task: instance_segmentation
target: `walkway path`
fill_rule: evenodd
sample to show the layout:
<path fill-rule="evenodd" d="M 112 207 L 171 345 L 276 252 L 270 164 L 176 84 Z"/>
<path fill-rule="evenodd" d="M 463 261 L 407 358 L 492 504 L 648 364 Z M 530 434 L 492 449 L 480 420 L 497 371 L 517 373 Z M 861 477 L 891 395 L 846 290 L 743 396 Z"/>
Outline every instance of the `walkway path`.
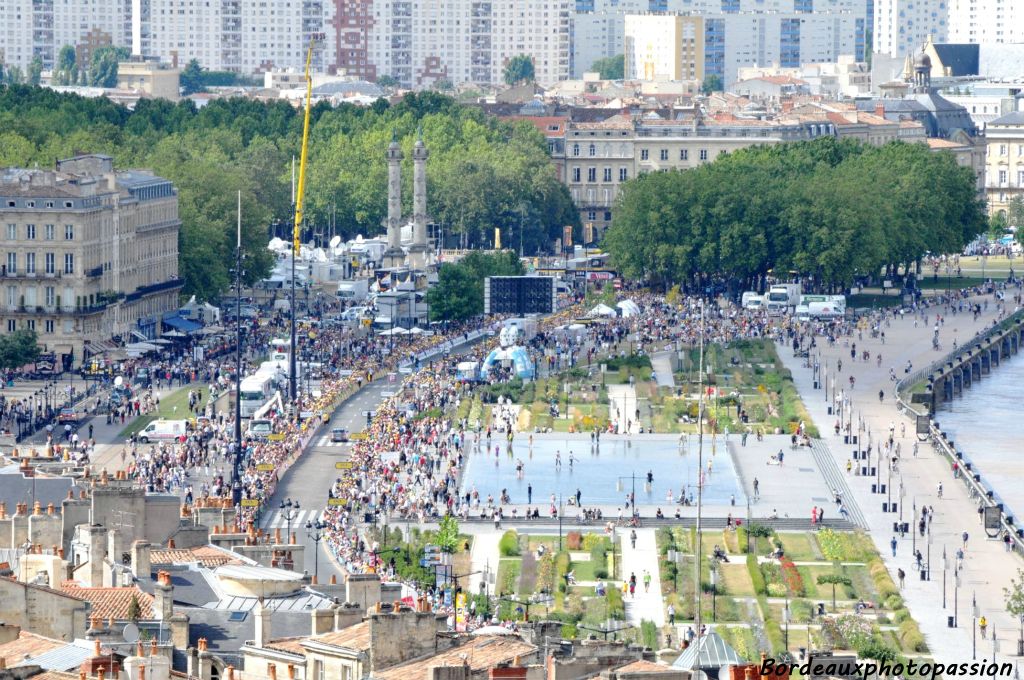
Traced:
<path fill-rule="evenodd" d="M 652 366 L 658 387 L 667 387 L 674 390 L 675 386 L 674 378 L 671 361 L 671 351 L 654 352 L 651 357 L 652 361 Z"/>
<path fill-rule="evenodd" d="M 787 347 L 778 347 L 783 362 L 793 373 L 794 379 L 809 411 L 830 448 L 832 460 L 845 476 L 871 528 L 871 536 L 893 576 L 899 567 L 908 574 L 903 595 L 938 662 L 962 662 L 972 657 L 970 597 L 976 593 L 979 612 L 988 618 L 1001 641 L 1000 659 L 1016 651 L 1019 622 L 1006 615 L 1002 589 L 1023 564 L 1018 556 L 1005 552 L 1000 541 L 986 540 L 976 515 L 977 502 L 971 500 L 962 484 L 954 483 L 947 463 L 926 444 L 921 446 L 919 456 L 913 457 L 913 422 L 897 413 L 889 371 L 892 366 L 900 373 L 908 360 L 918 369 L 941 356 L 930 348 L 935 309 L 931 309 L 928 325 L 909 317 L 893 320 L 885 330 L 887 344 L 867 336 L 855 338 L 858 360 L 851 361 L 850 346 L 818 347 L 823 383 L 829 389 L 827 401 L 823 390 L 813 388 L 813 372 Z M 849 390 L 848 376 L 852 373 L 857 379 L 852 394 L 855 431 L 860 417 L 865 422 L 865 442 L 873 440 L 875 458 L 879 441 L 886 439 L 892 422 L 903 453 L 899 471 L 891 479 L 892 496 L 870 492 L 876 478 L 845 474 L 846 463 L 857 446 L 843 444 L 842 435 L 836 437 L 832 427 L 837 418 L 827 412 L 833 391 Z M 961 579 L 957 630 L 947 627 L 947 617 L 954 615 L 952 570 L 945 584 L 941 558 L 944 548 L 951 557 L 960 546 L 963 531 L 970 533 L 969 548 Z M 962 344 L 993 321 L 992 304 L 977 323 L 968 315 L 949 315 L 940 333 L 943 346 L 950 347 L 955 336 Z M 891 501 L 901 504 L 902 519 L 910 523 L 912 531 L 899 540 L 895 559 L 889 544 L 893 536 L 892 527 L 901 514 L 882 512 L 882 504 Z M 936 511 L 929 541 L 913 535 L 919 511 L 925 504 Z M 931 580 L 922 580 L 914 570 L 913 547 L 931 560 Z M 992 637 L 978 646 L 978 658 L 992 656 Z M 881 483 L 889 483 L 889 472 L 883 461 Z M 946 488 L 942 500 L 935 496 L 939 481 Z M 872 353 L 870 362 L 859 360 L 863 350 Z M 907 436 L 900 438 L 900 423 L 907 423 Z M 836 380 L 836 364 L 842 357 L 843 369 Z M 984 380 L 971 389 L 985 390 Z M 878 351 L 884 356 L 880 367 L 876 361 Z M 901 483 L 905 491 L 901 500 L 899 490 Z M 883 390 L 884 400 L 879 402 L 879 390 Z"/>
<path fill-rule="evenodd" d="M 497 593 L 494 589 L 499 561 L 499 543 L 503 532 L 485 528 L 484 530 L 472 532 L 473 538 L 471 549 L 471 572 L 473 572 L 469 577 L 468 592 L 475 594 L 481 592 L 480 585 L 486 578 L 488 590 L 492 595 Z"/>
<path fill-rule="evenodd" d="M 612 422 L 618 424 L 618 431 L 623 434 L 632 433 L 639 433 L 640 425 L 635 416 L 638 405 L 635 388 L 625 384 L 608 385 L 609 405 L 609 416 Z M 631 427 L 626 427 L 631 422 Z"/>
<path fill-rule="evenodd" d="M 652 621 L 659 627 L 666 624 L 658 566 L 658 557 L 654 529 L 641 528 L 636 530 L 637 536 L 636 548 L 632 548 L 630 542 L 630 529 L 619 529 L 619 538 L 622 547 L 621 568 L 620 575 L 624 581 L 628 581 L 632 573 L 636 575 L 637 585 L 634 597 L 625 594 L 626 619 L 631 625 L 639 626 L 642 620 Z M 644 591 L 643 583 L 645 571 L 651 574 L 651 584 L 648 592 Z"/>

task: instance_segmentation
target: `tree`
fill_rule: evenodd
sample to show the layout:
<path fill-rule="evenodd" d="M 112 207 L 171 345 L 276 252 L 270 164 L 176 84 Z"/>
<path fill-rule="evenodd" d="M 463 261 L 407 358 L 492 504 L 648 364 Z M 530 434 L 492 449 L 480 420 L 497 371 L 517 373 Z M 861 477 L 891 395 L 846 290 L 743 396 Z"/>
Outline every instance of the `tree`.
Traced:
<path fill-rule="evenodd" d="M 132 622 L 137 622 L 141 616 L 141 607 L 136 595 L 133 594 L 128 605 L 127 618 Z"/>
<path fill-rule="evenodd" d="M 714 92 L 719 92 L 724 90 L 724 86 L 721 77 L 716 74 L 710 74 L 705 77 L 701 87 L 701 92 L 706 95 L 710 94 Z"/>
<path fill-rule="evenodd" d="M 441 550 L 446 553 L 452 553 L 456 552 L 459 538 L 459 526 L 455 517 L 451 514 L 447 514 L 440 520 L 438 530 L 435 539 L 436 543 Z"/>
<path fill-rule="evenodd" d="M 491 276 L 514 276 L 523 275 L 525 271 L 518 257 L 511 251 L 494 252 L 474 251 L 455 264 L 443 264 L 440 270 L 438 284 L 429 290 L 426 297 L 430 310 L 431 320 L 447 320 L 456 321 L 468 319 L 483 314 L 484 308 L 484 278 Z"/>
<path fill-rule="evenodd" d="M 88 83 L 95 87 L 112 88 L 117 86 L 118 66 L 119 61 L 129 58 L 130 54 L 129 49 L 122 47 L 104 46 L 94 50 L 91 56 L 88 73 Z"/>
<path fill-rule="evenodd" d="M 833 611 L 836 611 L 836 585 L 843 585 L 848 587 L 852 585 L 851 579 L 843 574 L 835 573 L 829 574 L 821 574 L 817 576 L 817 585 L 831 585 L 832 591 L 832 599 Z"/>
<path fill-rule="evenodd" d="M 435 81 L 434 86 L 438 91 L 443 92 L 449 92 L 454 90 L 454 85 L 451 80 L 446 78 L 443 78 Z"/>
<path fill-rule="evenodd" d="M 392 76 L 388 75 L 383 75 L 378 77 L 376 82 L 380 87 L 385 88 L 393 88 L 399 85 L 399 81 Z"/>
<path fill-rule="evenodd" d="M 531 57 L 525 54 L 521 54 L 511 58 L 505 66 L 503 73 L 503 79 L 508 85 L 513 86 L 525 82 L 533 82 L 535 75 L 535 68 Z"/>
<path fill-rule="evenodd" d="M 593 63 L 590 70 L 598 72 L 603 80 L 620 80 L 624 78 L 624 55 L 621 54 L 610 57 L 599 59 Z"/>
<path fill-rule="evenodd" d="M 76 62 L 76 53 L 74 47 L 65 44 L 59 51 L 53 73 L 53 80 L 56 85 L 72 85 L 78 82 L 78 70 Z"/>
<path fill-rule="evenodd" d="M 197 59 L 193 58 L 186 65 L 179 74 L 179 81 L 181 89 L 183 95 L 188 95 L 204 91 L 204 86 L 202 80 L 202 68 Z"/>
<path fill-rule="evenodd" d="M 3 74 L 2 82 L 12 85 L 17 85 L 24 82 L 24 77 L 22 69 L 19 66 L 15 65 L 13 66 L 9 66 Z"/>
<path fill-rule="evenodd" d="M 0 336 L 0 368 L 13 370 L 34 362 L 38 357 L 41 351 L 37 341 L 37 337 L 35 331 L 28 329 L 21 329 L 10 333 Z"/>
<path fill-rule="evenodd" d="M 1020 635 L 1018 647 L 1024 645 L 1024 570 L 1018 568 L 1016 578 L 1011 579 L 1010 586 L 1003 589 L 1007 612 L 1020 621 Z"/>
<path fill-rule="evenodd" d="M 990 238 L 997 239 L 1003 236 L 1009 226 L 1006 211 L 998 211 L 995 215 L 991 215 L 988 220 L 988 234 Z"/>
<path fill-rule="evenodd" d="M 1018 238 L 1021 238 L 1022 230 L 1024 230 L 1024 195 L 1016 195 L 1007 204 L 1006 218 L 1009 225 L 1018 229 Z"/>
<path fill-rule="evenodd" d="M 43 69 L 43 65 L 40 57 L 36 56 L 32 60 L 29 65 L 27 75 L 27 84 L 34 86 L 39 86 L 41 79 L 41 74 Z"/>

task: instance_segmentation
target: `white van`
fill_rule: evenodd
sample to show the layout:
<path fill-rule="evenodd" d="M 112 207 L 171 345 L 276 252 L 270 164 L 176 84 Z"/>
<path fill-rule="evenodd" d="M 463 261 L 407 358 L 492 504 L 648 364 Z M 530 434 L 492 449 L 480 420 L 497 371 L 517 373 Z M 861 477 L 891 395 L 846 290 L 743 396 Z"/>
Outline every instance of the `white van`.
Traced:
<path fill-rule="evenodd" d="M 186 420 L 158 420 L 152 422 L 139 432 L 139 441 L 144 444 L 156 441 L 168 441 L 180 438 L 186 434 Z"/>
<path fill-rule="evenodd" d="M 761 309 L 764 302 L 764 298 L 756 292 L 748 291 L 741 294 L 741 306 L 743 309 L 754 310 Z"/>

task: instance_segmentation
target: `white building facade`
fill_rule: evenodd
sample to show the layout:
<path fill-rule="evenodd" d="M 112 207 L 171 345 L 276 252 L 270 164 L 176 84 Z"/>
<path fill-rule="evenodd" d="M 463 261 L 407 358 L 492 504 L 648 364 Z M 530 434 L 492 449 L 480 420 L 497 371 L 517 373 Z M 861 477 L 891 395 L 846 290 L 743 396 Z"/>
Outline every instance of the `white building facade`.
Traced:
<path fill-rule="evenodd" d="M 1024 43 L 1024 4 L 1018 0 L 948 0 L 949 6 L 948 30 L 949 43 Z"/>
<path fill-rule="evenodd" d="M 950 41 L 949 10 L 947 4 L 951 0 L 874 0 L 874 51 L 898 58 L 917 53 L 930 36 L 933 43 L 945 43 Z"/>

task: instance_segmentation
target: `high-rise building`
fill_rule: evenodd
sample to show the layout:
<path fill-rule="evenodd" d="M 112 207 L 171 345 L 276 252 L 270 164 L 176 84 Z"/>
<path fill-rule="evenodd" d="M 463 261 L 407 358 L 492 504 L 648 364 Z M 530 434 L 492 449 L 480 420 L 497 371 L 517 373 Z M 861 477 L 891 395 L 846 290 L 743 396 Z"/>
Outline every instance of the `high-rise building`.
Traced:
<path fill-rule="evenodd" d="M 0 333 L 33 328 L 46 351 L 55 353 L 59 359 L 79 365 L 93 346 L 115 336 L 153 338 L 159 333 L 162 315 L 178 309 L 178 295 L 183 285 L 178 273 L 178 242 L 180 225 L 177 193 L 170 181 L 143 171 L 115 171 L 110 156 L 88 155 L 58 161 L 55 170 L 6 169 L 0 175 L 0 220 L 3 237 L 0 267 Z"/>
<path fill-rule="evenodd" d="M 851 55 L 858 61 L 864 60 L 866 43 L 866 6 L 863 0 L 782 0 L 761 4 L 754 0 L 692 0 L 689 11 L 680 14 L 666 13 L 627 16 L 624 41 L 626 52 L 626 78 L 657 79 L 678 73 L 685 77 L 719 76 L 726 88 L 736 82 L 738 69 L 749 66 L 765 66 L 796 67 L 804 64 L 837 62 L 841 55 Z"/>
<path fill-rule="evenodd" d="M 949 6 L 948 29 L 948 41 L 952 43 L 1024 43 L 1024 4 L 1018 0 L 947 0 Z"/>
<path fill-rule="evenodd" d="M 947 43 L 949 33 L 947 0 L 874 0 L 874 20 L 873 51 L 901 59 L 918 51 L 930 36 L 935 43 Z"/>

